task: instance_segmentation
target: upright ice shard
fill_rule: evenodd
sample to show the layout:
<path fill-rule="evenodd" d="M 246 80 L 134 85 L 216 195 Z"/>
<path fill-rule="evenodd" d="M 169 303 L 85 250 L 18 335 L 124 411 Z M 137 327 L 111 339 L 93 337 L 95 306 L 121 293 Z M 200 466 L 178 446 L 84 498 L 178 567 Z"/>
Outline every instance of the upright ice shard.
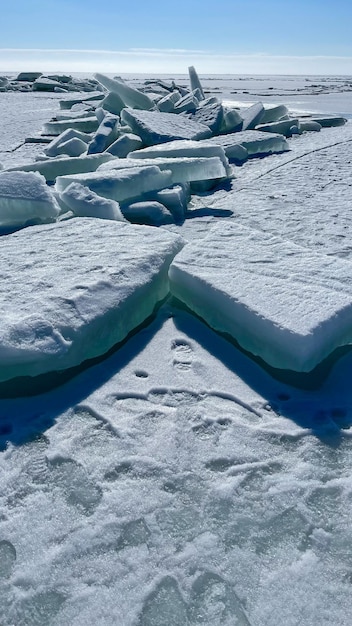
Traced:
<path fill-rule="evenodd" d="M 190 66 L 188 69 L 190 79 L 191 89 L 192 91 L 198 88 L 201 94 L 201 98 L 204 99 L 205 97 L 203 89 L 200 80 L 196 71 L 194 67 Z"/>

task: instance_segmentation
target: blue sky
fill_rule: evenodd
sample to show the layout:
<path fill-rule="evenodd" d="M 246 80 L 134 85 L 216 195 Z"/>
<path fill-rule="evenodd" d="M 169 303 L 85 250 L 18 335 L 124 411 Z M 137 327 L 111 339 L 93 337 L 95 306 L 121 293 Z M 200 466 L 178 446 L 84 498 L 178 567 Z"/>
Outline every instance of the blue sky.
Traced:
<path fill-rule="evenodd" d="M 6 0 L 1 9 L 0 72 L 33 69 L 43 71 L 67 71 L 146 72 L 185 73 L 189 64 L 194 64 L 200 73 L 291 73 L 352 74 L 352 40 L 350 33 L 352 18 L 352 4 L 350 0 L 337 0 L 333 3 L 326 0 L 179 0 L 175 2 L 168 0 L 101 0 Z"/>

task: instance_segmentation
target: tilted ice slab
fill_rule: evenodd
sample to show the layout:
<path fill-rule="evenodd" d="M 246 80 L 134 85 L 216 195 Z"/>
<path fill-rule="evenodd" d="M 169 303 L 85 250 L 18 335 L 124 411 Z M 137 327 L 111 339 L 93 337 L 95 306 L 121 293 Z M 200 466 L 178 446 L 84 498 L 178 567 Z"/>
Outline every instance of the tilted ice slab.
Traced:
<path fill-rule="evenodd" d="M 163 170 L 170 170 L 172 174 L 172 184 L 196 181 L 217 179 L 226 177 L 227 173 L 219 157 L 178 157 L 168 158 L 164 157 L 145 159 L 116 159 L 103 164 L 98 169 L 98 171 L 116 170 L 134 167 L 149 166 L 156 166 Z"/>
<path fill-rule="evenodd" d="M 0 173 L 0 227 L 19 227 L 24 226 L 29 223 L 48 222 L 54 222 L 60 211 L 59 207 L 52 193 L 46 184 L 45 178 L 38 173 L 16 172 L 10 172 L 6 171 Z"/>
<path fill-rule="evenodd" d="M 153 111 L 137 111 L 133 109 L 124 109 L 121 113 L 121 119 L 132 128 L 133 132 L 141 137 L 145 145 L 149 146 L 167 142 L 178 139 L 189 139 L 193 140 L 204 139 L 211 136 L 211 132 L 209 128 L 203 124 L 187 119 L 186 117 L 171 113 L 165 113 Z"/>
<path fill-rule="evenodd" d="M 73 182 L 80 183 L 93 191 L 99 195 L 119 202 L 142 195 L 150 191 L 159 190 L 172 185 L 172 175 L 170 170 L 161 171 L 158 167 L 154 166 L 144 167 L 127 168 L 120 170 L 112 170 L 58 177 L 56 183 L 57 191 L 62 192 Z"/>
<path fill-rule="evenodd" d="M 103 86 L 111 92 L 116 93 L 125 104 L 125 105 L 133 108 L 150 110 L 155 106 L 153 101 L 144 93 L 130 86 L 121 79 L 118 80 L 110 78 L 97 72 L 94 76 Z"/>
<path fill-rule="evenodd" d="M 71 175 L 78 173 L 82 173 L 95 171 L 101 164 L 113 159 L 114 157 L 108 153 L 102 153 L 104 154 L 91 155 L 76 157 L 50 159 L 37 162 L 14 167 L 9 169 L 8 171 L 16 170 L 17 171 L 38 172 L 44 176 L 47 181 L 54 181 L 58 176 Z"/>
<path fill-rule="evenodd" d="M 207 157 L 205 158 L 217 157 L 221 160 L 227 175 L 231 175 L 232 171 L 225 153 L 224 149 L 221 144 L 221 137 L 218 146 L 211 138 L 203 141 L 181 140 L 177 140 L 134 151 L 128 154 L 129 158 L 139 159 L 162 158 L 172 158 L 185 157 L 189 158 L 196 157 Z"/>
<path fill-rule="evenodd" d="M 169 290 L 167 273 L 170 262 L 183 245 L 182 238 L 160 229 L 141 226 L 135 227 L 125 223 L 85 218 L 80 218 L 50 225 L 29 228 L 3 238 L 1 249 L 1 288 L 0 381 L 20 376 L 33 376 L 52 371 L 70 368 L 88 359 L 104 354 L 151 314 L 157 302 L 166 296 Z"/>
<path fill-rule="evenodd" d="M 275 368 L 306 372 L 310 371 L 336 348 L 352 342 L 352 264 L 340 259 L 328 257 L 263 232 L 250 230 L 245 227 L 226 222 L 218 225 L 201 241 L 188 244 L 171 265 L 169 274 L 172 293 L 186 304 L 216 330 L 228 333 L 245 349 L 258 356 Z"/>
<path fill-rule="evenodd" d="M 59 121 L 54 121 L 46 122 L 43 126 L 43 134 L 52 135 L 60 135 L 64 131 L 68 129 L 72 129 L 86 133 L 94 132 L 98 129 L 99 123 L 96 117 L 92 115 L 92 117 L 77 118 Z"/>
<path fill-rule="evenodd" d="M 249 130 L 213 137 L 207 140 L 203 143 L 222 146 L 228 159 L 238 159 L 238 147 L 239 145 L 246 149 L 249 156 L 261 156 L 290 150 L 289 144 L 283 135 L 254 130 Z"/>

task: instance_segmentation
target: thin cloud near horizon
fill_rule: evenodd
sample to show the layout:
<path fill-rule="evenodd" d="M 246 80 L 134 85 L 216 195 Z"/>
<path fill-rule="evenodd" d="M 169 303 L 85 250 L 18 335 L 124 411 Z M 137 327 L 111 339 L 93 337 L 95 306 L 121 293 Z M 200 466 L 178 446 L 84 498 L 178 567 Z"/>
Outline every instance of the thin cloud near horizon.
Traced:
<path fill-rule="evenodd" d="M 339 55 L 276 55 L 265 52 L 245 53 L 232 53 L 207 50 L 198 50 L 179 48 L 131 48 L 123 50 L 36 48 L 0 48 L 0 71 L 17 71 L 35 69 L 39 71 L 57 71 L 86 72 L 91 73 L 97 71 L 135 73 L 166 73 L 170 72 L 187 73 L 188 64 L 196 64 L 199 73 L 232 74 L 250 73 L 265 74 L 302 74 L 302 65 L 304 64 L 305 74 L 337 74 L 350 75 L 352 67 L 352 57 Z M 116 68 L 116 59 L 122 60 Z"/>

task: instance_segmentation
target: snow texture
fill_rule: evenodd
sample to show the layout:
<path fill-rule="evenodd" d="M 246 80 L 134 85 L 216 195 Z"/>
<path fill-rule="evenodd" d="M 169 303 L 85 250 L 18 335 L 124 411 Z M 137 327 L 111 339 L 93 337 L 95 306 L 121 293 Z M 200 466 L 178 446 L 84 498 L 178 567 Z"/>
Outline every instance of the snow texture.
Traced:
<path fill-rule="evenodd" d="M 163 299 L 168 293 L 167 269 L 173 257 L 183 244 L 180 237 L 160 230 L 146 227 L 136 227 L 120 222 L 83 218 L 46 226 L 29 228 L 4 238 L 1 246 L 2 288 L 2 324 L 0 336 L 0 381 L 21 376 L 34 376 L 47 372 L 70 368 L 86 360 L 105 353 L 151 314 L 157 302 Z"/>
<path fill-rule="evenodd" d="M 336 348 L 352 341 L 351 312 L 352 308 L 351 263 L 338 259 L 332 259 L 278 238 L 234 224 L 220 224 L 213 228 L 205 239 L 187 245 L 174 261 L 170 268 L 171 291 L 217 330 L 228 333 L 246 350 L 258 356 L 275 368 L 309 372 Z"/>

